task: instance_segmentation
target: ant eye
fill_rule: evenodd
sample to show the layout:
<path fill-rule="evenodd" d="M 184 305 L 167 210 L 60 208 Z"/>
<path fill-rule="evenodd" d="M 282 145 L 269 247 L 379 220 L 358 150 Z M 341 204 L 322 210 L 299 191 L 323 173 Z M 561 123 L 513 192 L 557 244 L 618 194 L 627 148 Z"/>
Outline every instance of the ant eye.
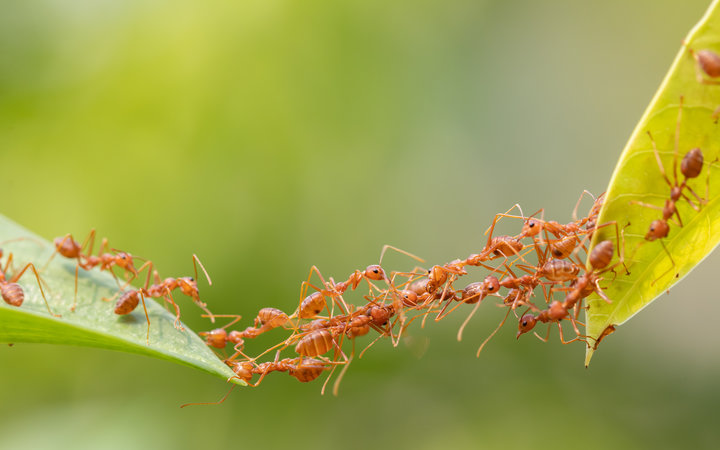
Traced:
<path fill-rule="evenodd" d="M 531 222 L 527 225 L 531 228 L 535 226 L 535 223 L 533 222 Z"/>
<path fill-rule="evenodd" d="M 193 277 L 189 277 L 189 281 L 191 282 L 195 281 Z"/>
<path fill-rule="evenodd" d="M 378 269 L 374 269 L 373 272 L 377 274 L 378 273 L 379 273 Z"/>

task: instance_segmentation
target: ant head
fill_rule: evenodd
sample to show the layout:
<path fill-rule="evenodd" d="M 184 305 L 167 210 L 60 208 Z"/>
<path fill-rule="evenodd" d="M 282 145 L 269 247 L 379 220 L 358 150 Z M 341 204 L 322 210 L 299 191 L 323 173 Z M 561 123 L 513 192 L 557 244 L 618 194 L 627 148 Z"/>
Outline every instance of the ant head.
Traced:
<path fill-rule="evenodd" d="M 486 277 L 484 281 L 485 289 L 487 293 L 493 293 L 498 291 L 500 287 L 498 279 L 494 276 L 491 275 Z"/>
<path fill-rule="evenodd" d="M 386 279 L 384 271 L 381 266 L 377 265 L 370 265 L 365 269 L 364 276 L 370 279 L 375 280 L 382 280 Z"/>
<path fill-rule="evenodd" d="M 131 255 L 124 252 L 119 252 L 115 257 L 115 261 L 118 266 L 125 270 L 135 273 L 135 271 L 133 263 L 133 259 Z"/>
<path fill-rule="evenodd" d="M 402 298 L 402 303 L 406 306 L 412 307 L 417 305 L 418 297 L 418 296 L 414 291 L 408 290 L 403 290 L 399 293 Z"/>
<path fill-rule="evenodd" d="M 428 280 L 429 278 L 428 288 L 429 292 L 432 285 L 433 291 L 443 284 L 444 284 L 447 279 L 447 272 L 440 266 L 435 265 L 430 269 L 428 271 Z"/>
<path fill-rule="evenodd" d="M 534 218 L 529 218 L 526 222 L 523 227 L 521 232 L 523 236 L 535 236 L 539 234 L 542 230 L 542 221 Z"/>
<path fill-rule="evenodd" d="M 532 314 L 526 314 L 521 317 L 519 322 L 518 329 L 517 338 L 533 329 L 537 322 L 536 317 Z"/>
<path fill-rule="evenodd" d="M 191 277 L 183 277 L 178 279 L 177 278 L 178 285 L 183 293 L 184 294 L 191 297 L 196 300 L 198 299 L 199 295 L 196 281 Z"/>
<path fill-rule="evenodd" d="M 645 237 L 645 240 L 652 241 L 663 238 L 667 236 L 669 232 L 669 227 L 666 221 L 660 220 L 654 220 L 651 224 L 649 229 Z"/>
<path fill-rule="evenodd" d="M 227 341 L 226 343 L 227 334 L 226 330 L 222 328 L 218 328 L 206 333 L 200 333 L 206 335 L 206 341 L 207 345 L 212 347 L 221 349 L 225 348 Z"/>
<path fill-rule="evenodd" d="M 252 379 L 253 373 L 253 365 L 248 361 L 228 361 L 227 363 L 231 368 L 238 378 L 244 381 L 248 382 Z"/>

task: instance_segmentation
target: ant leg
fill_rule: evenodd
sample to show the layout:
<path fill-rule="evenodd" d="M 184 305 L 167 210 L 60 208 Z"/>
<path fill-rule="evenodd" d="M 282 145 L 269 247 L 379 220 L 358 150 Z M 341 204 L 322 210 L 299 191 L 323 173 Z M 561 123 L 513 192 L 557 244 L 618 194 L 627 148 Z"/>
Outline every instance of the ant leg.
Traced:
<path fill-rule="evenodd" d="M 683 184 L 685 190 L 686 188 L 695 198 L 698 202 L 697 206 L 692 199 L 683 193 L 681 195 L 695 211 L 700 211 L 703 204 L 707 203 L 707 199 L 702 199 L 689 185 L 685 184 L 686 180 Z"/>
<path fill-rule="evenodd" d="M 549 323 L 548 325 L 547 332 L 545 338 L 541 337 L 537 332 L 533 332 L 534 335 L 539 339 L 544 342 L 548 342 L 551 330 L 552 323 Z"/>
<path fill-rule="evenodd" d="M 240 320 L 242 316 L 238 315 L 226 314 L 223 314 L 219 315 L 214 315 L 214 317 L 225 318 L 234 318 L 234 320 L 233 320 L 221 328 L 224 329 L 236 323 Z M 201 317 L 205 318 L 209 318 L 210 316 L 204 313 Z"/>
<path fill-rule="evenodd" d="M 197 280 L 198 275 L 197 274 L 197 266 L 198 264 L 201 268 L 204 274 L 205 275 L 209 285 L 212 285 L 212 282 L 205 268 L 195 253 L 192 256 L 195 273 L 195 279 Z"/>
<path fill-rule="evenodd" d="M 50 257 L 43 266 L 42 266 L 40 271 L 45 271 L 45 270 L 57 253 L 59 253 L 58 248 L 61 248 L 69 238 L 71 240 L 75 241 L 74 240 L 71 234 L 66 234 L 59 243 L 55 245 L 55 250 L 51 255 Z"/>
<path fill-rule="evenodd" d="M 379 332 L 379 333 L 378 337 L 365 347 L 359 355 L 358 358 L 361 359 L 366 351 L 371 347 L 386 334 L 386 330 L 379 330 L 373 325 L 371 326 Z"/>
<path fill-rule="evenodd" d="M 658 240 L 661 244 L 671 263 L 671 266 L 656 279 L 651 283 L 651 286 L 673 270 L 676 265 L 670 253 L 664 243 L 662 239 Z"/>
<path fill-rule="evenodd" d="M 678 115 L 674 139 L 674 147 L 673 174 L 676 186 L 678 179 L 677 172 L 677 162 L 679 150 L 680 128 L 682 119 L 682 115 L 683 103 L 684 99 L 683 96 L 680 96 L 678 111 Z"/>
<path fill-rule="evenodd" d="M 593 204 L 597 200 L 593 195 L 593 194 L 586 190 L 583 190 L 577 202 L 573 211 L 572 217 L 574 222 L 577 222 L 577 210 L 583 198 L 586 194 L 590 196 L 593 200 Z"/>
<path fill-rule="evenodd" d="M 61 317 L 61 315 L 53 313 L 50 308 L 49 304 L 44 293 L 39 275 L 33 263 L 27 263 L 23 269 L 12 277 L 9 281 L 10 283 L 14 283 L 19 280 L 28 268 L 32 269 L 37 281 L 44 301 L 47 309 L 50 314 L 55 317 Z"/>
<path fill-rule="evenodd" d="M 70 309 L 72 313 L 73 312 L 75 311 L 77 303 L 78 281 L 80 264 L 79 261 L 76 265 L 75 271 L 74 290 L 74 298 L 73 303 Z"/>
<path fill-rule="evenodd" d="M 233 384 L 229 391 L 218 401 L 214 402 L 199 402 L 187 403 L 180 406 L 180 408 L 183 408 L 188 406 L 203 405 L 217 405 L 221 404 L 228 398 L 230 394 L 237 385 L 238 384 Z M 232 376 L 228 381 L 234 378 L 236 378 L 240 379 L 240 377 L 236 376 Z"/>
<path fill-rule="evenodd" d="M 494 230 L 494 228 L 501 217 L 517 218 L 525 220 L 525 217 L 519 204 L 517 203 L 504 213 L 496 214 L 491 226 L 486 230 L 484 234 L 488 236 L 488 240 L 486 246 L 486 248 L 490 246 L 491 241 Z M 520 211 L 520 216 L 509 215 L 510 212 L 516 208 Z"/>
<path fill-rule="evenodd" d="M 81 245 L 81 251 L 85 249 L 89 244 L 87 255 L 91 255 L 93 251 L 95 239 L 96 230 L 92 228 L 88 235 L 83 241 Z M 105 237 L 103 240 L 103 245 L 107 245 L 107 240 Z M 102 253 L 102 248 L 101 251 Z"/>
<path fill-rule="evenodd" d="M 569 341 L 565 341 L 564 339 L 563 330 L 562 326 L 560 322 L 557 322 L 558 327 L 559 329 L 559 333 L 560 339 L 562 344 L 569 344 L 576 341 L 580 339 L 581 338 L 577 337 Z"/>
<path fill-rule="evenodd" d="M 175 310 L 176 316 L 174 323 L 174 327 L 180 331 L 185 331 L 184 327 L 180 323 L 180 311 L 179 307 L 173 298 L 170 289 L 166 287 L 165 291 L 165 295 L 162 296 L 167 302 L 171 303 Z"/>
<path fill-rule="evenodd" d="M 380 256 L 379 265 L 381 265 L 384 256 L 387 250 L 390 249 L 407 256 L 416 260 L 421 263 L 425 263 L 425 260 L 413 254 L 403 250 L 387 244 L 383 246 Z"/>
<path fill-rule="evenodd" d="M 338 396 L 339 388 L 340 384 L 346 373 L 355 354 L 355 338 L 352 341 L 352 346 L 353 346 L 351 355 L 347 363 L 344 363 L 344 366 L 333 386 L 333 391 L 332 389 L 333 396 Z M 323 389 L 324 391 L 324 386 Z"/>
<path fill-rule="evenodd" d="M 311 268 L 306 281 L 301 286 L 301 296 L 298 305 L 300 305 L 305 298 L 307 293 L 306 286 L 309 285 L 314 287 L 310 282 L 313 272 L 317 274 L 321 281 L 324 288 L 322 289 L 315 288 L 319 291 L 327 291 L 328 282 L 327 283 L 317 267 L 314 264 Z M 330 295 L 333 301 L 333 305 L 337 304 L 340 308 L 342 313 L 346 314 L 349 309 L 347 305 L 341 297 L 339 302 L 336 300 L 334 295 Z M 327 300 L 324 300 L 326 304 L 326 308 L 330 311 L 330 309 L 327 304 Z M 299 313 L 299 307 L 298 310 Z"/>
<path fill-rule="evenodd" d="M 335 348 L 333 360 L 333 366 L 321 389 L 321 395 L 324 395 L 325 390 L 328 383 L 337 367 L 337 356 L 340 355 L 343 357 L 343 362 L 339 364 L 349 365 L 351 361 L 354 354 L 354 339 L 353 342 L 353 352 L 351 355 L 351 359 L 347 357 L 342 350 L 341 346 L 345 335 L 343 334 L 340 339 L 340 344 L 333 338 L 333 345 Z M 336 394 L 336 389 L 334 388 L 335 396 Z"/>
<path fill-rule="evenodd" d="M 647 131 L 647 135 L 649 136 L 653 149 L 654 155 L 662 176 L 668 185 L 672 188 L 673 184 L 668 177 L 666 173 L 658 152 L 656 144 L 650 132 L 651 131 Z"/>
<path fill-rule="evenodd" d="M 499 330 L 504 324 L 508 317 L 512 309 L 508 308 L 508 310 L 505 316 L 498 326 L 496 328 L 491 334 L 488 338 L 485 339 L 478 349 L 478 350 L 475 356 L 479 358 L 480 354 L 487 343 Z"/>
<path fill-rule="evenodd" d="M 459 329 L 457 335 L 457 340 L 460 341 L 462 340 L 462 334 L 464 329 L 478 309 L 483 299 L 479 299 L 481 300 L 478 300 L 475 306 L 468 316 L 467 316 L 465 320 Z"/>
<path fill-rule="evenodd" d="M 113 272 L 110 273 L 115 277 L 116 281 L 118 281 L 119 289 L 112 297 L 108 298 L 103 298 L 104 301 L 114 301 L 115 297 L 121 294 L 140 273 L 147 267 L 148 271 L 148 274 L 144 289 L 147 290 L 149 286 L 149 282 L 151 274 L 153 267 L 152 261 L 146 261 L 136 272 L 137 275 L 132 278 L 133 279 L 128 280 L 121 286 L 119 285 L 119 281 Z"/>
<path fill-rule="evenodd" d="M 143 293 L 143 290 L 139 290 L 141 300 L 146 318 L 147 326 L 146 345 L 150 346 L 149 345 L 150 323 L 149 315 L 147 309 L 145 299 L 145 297 Z"/>
<path fill-rule="evenodd" d="M 599 284 L 600 279 L 597 278 L 592 282 L 595 289 L 595 291 L 606 303 L 610 304 L 613 302 L 607 296 L 602 289 Z"/>

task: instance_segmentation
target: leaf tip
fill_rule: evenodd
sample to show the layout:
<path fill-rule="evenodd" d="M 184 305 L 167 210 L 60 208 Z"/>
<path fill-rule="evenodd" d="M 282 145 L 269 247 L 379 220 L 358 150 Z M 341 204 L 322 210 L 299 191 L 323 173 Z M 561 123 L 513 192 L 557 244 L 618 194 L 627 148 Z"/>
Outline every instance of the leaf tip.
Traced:
<path fill-rule="evenodd" d="M 588 347 L 586 350 L 585 363 L 585 368 L 588 368 L 591 360 L 594 353 L 595 349 L 591 347 Z"/>

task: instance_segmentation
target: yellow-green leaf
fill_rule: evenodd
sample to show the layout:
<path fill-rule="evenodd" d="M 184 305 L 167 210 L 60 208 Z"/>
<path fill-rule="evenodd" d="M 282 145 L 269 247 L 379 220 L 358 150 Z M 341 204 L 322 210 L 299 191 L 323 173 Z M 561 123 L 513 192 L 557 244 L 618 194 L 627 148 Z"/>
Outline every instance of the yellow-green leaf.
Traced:
<path fill-rule="evenodd" d="M 720 155 L 720 128 L 712 114 L 720 104 L 720 86 L 701 83 L 696 79 L 696 63 L 690 51 L 708 49 L 720 54 L 720 9 L 716 0 L 686 39 L 662 84 L 633 133 L 618 162 L 607 191 L 607 197 L 598 223 L 616 221 L 621 227 L 630 222 L 625 234 L 626 261 L 631 274 L 626 276 L 621 273 L 612 281 L 613 274 L 603 274 L 605 290 L 612 303 L 608 304 L 594 295 L 588 303 L 587 334 L 596 340 L 608 327 L 622 324 L 681 279 L 720 243 L 720 175 L 716 158 Z M 700 176 L 687 182 L 697 193 L 709 200 L 698 213 L 683 198 L 676 204 L 683 226 L 671 223 L 669 235 L 661 241 L 645 241 L 645 236 L 653 220 L 662 218 L 661 211 L 638 205 L 632 202 L 642 202 L 662 207 L 670 195 L 670 187 L 661 174 L 648 132 L 655 141 L 667 175 L 674 183 L 673 162 L 676 154 L 675 141 L 678 122 L 678 179 L 681 184 L 684 178 L 679 169 L 680 160 L 692 148 L 699 147 L 704 154 L 705 163 Z M 614 230 L 603 228 L 594 238 L 593 244 L 605 239 L 614 239 Z M 595 349 L 589 348 L 586 354 L 587 366 Z M 669 260 L 668 253 L 673 257 L 674 265 Z"/>
<path fill-rule="evenodd" d="M 56 257 L 40 274 L 47 287 L 46 296 L 53 313 L 62 317 L 54 317 L 49 313 L 41 295 L 39 286 L 31 270 L 26 271 L 18 282 L 22 287 L 26 296 L 24 303 L 19 307 L 12 306 L 0 300 L 0 343 L 44 343 L 89 346 L 142 354 L 187 365 L 226 379 L 234 375 L 232 371 L 220 361 L 200 338 L 185 326 L 185 331 L 179 331 L 174 326 L 174 316 L 153 300 L 146 299 L 151 325 L 148 345 L 147 340 L 147 322 L 141 305 L 129 315 L 121 316 L 114 314 L 114 304 L 102 299 L 112 297 L 118 290 L 117 284 L 110 274 L 97 271 L 79 271 L 78 302 L 75 311 L 71 311 L 75 288 L 75 263 L 60 257 Z M 0 215 L 0 237 L 5 255 L 14 254 L 9 276 L 31 261 L 40 270 L 54 250 L 54 246 L 6 218 Z"/>

